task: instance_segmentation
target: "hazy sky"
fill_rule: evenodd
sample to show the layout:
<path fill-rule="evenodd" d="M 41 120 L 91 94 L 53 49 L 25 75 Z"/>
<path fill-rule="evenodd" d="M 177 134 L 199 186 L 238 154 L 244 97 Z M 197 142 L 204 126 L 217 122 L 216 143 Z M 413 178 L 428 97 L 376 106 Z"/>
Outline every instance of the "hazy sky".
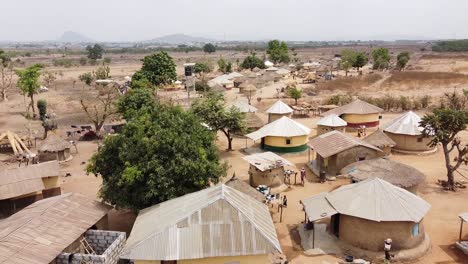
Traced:
<path fill-rule="evenodd" d="M 222 40 L 259 40 L 275 38 L 286 40 L 320 40 L 430 38 L 468 38 L 468 0 L 228 0 L 73 0 L 12 0 L 1 2 L 0 29 L 0 40 L 28 41 L 35 40 L 51 40 L 59 38 L 62 33 L 69 30 L 79 32 L 97 41 L 133 41 L 150 39 L 164 35 L 178 33 L 215 38 Z"/>

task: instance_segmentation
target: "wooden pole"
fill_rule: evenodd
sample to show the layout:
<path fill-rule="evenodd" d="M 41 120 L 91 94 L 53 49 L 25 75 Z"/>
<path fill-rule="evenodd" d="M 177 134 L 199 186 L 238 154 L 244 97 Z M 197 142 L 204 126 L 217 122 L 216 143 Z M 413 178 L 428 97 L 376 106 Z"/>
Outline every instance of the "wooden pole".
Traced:
<path fill-rule="evenodd" d="M 280 219 L 280 224 L 282 222 L 283 208 L 282 204 L 281 206 Z"/>
<path fill-rule="evenodd" d="M 461 219 L 460 231 L 459 236 L 459 242 L 463 241 L 462 240 L 462 233 L 464 221 L 465 220 Z"/>
<path fill-rule="evenodd" d="M 313 225 L 313 248 L 315 248 L 315 222 Z"/>

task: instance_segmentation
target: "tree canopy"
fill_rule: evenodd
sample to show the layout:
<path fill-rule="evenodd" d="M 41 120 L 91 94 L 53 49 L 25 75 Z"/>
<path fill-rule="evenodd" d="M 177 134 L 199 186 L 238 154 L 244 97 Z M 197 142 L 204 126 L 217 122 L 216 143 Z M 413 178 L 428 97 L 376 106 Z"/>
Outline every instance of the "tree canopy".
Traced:
<path fill-rule="evenodd" d="M 212 43 L 208 43 L 203 46 L 203 51 L 206 53 L 212 53 L 216 52 L 216 48 L 215 45 L 211 44 Z"/>
<path fill-rule="evenodd" d="M 400 71 L 404 69 L 409 61 L 410 60 L 410 56 L 409 52 L 402 52 L 397 55 L 397 66 Z"/>
<path fill-rule="evenodd" d="M 143 62 L 142 68 L 133 75 L 132 80 L 147 79 L 151 83 L 156 86 L 165 85 L 170 84 L 177 79 L 176 66 L 172 58 L 168 53 L 164 52 L 161 52 L 144 57 Z"/>
<path fill-rule="evenodd" d="M 233 107 L 226 109 L 224 105 L 224 99 L 222 94 L 211 93 L 206 95 L 206 97 L 195 101 L 192 107 L 192 112 L 196 115 L 213 130 L 222 132 L 226 137 L 228 141 L 228 150 L 232 150 L 232 141 L 236 133 L 244 133 L 246 129 L 245 120 L 245 114 L 240 112 L 237 108 Z"/>
<path fill-rule="evenodd" d="M 349 49 L 344 49 L 341 53 L 341 61 L 340 65 L 343 70 L 345 70 L 346 74 L 346 76 L 348 72 L 351 67 L 354 67 L 358 69 L 361 68 L 366 65 L 368 61 L 368 57 L 365 53 Z"/>
<path fill-rule="evenodd" d="M 248 69 L 252 70 L 257 67 L 257 68 L 264 69 L 265 67 L 264 62 L 254 54 L 251 54 L 245 58 L 241 64 L 241 67 L 244 69 Z"/>
<path fill-rule="evenodd" d="M 17 86 L 21 89 L 22 94 L 30 98 L 30 104 L 27 109 L 32 108 L 34 119 L 36 116 L 34 101 L 34 96 L 38 91 L 39 86 L 40 88 L 39 78 L 41 74 L 40 71 L 43 67 L 41 64 L 36 64 L 21 70 L 16 70 L 16 73 L 18 76 Z"/>
<path fill-rule="evenodd" d="M 143 112 L 147 112 L 151 110 L 156 107 L 156 104 L 152 89 L 149 89 L 144 87 L 140 87 L 136 89 L 135 88 L 131 89 L 123 96 L 118 100 L 117 104 L 118 112 L 121 113 L 126 120 L 130 120 L 139 116 Z"/>
<path fill-rule="evenodd" d="M 387 69 L 390 65 L 390 54 L 388 49 L 386 48 L 377 48 L 372 51 L 373 63 L 373 69 L 378 70 L 382 70 Z"/>
<path fill-rule="evenodd" d="M 207 62 L 199 62 L 195 64 L 194 68 L 194 72 L 198 74 L 203 73 L 209 73 L 213 70 Z"/>
<path fill-rule="evenodd" d="M 204 127 L 193 113 L 184 111 L 180 108 L 161 104 L 156 104 L 132 119 L 125 125 L 122 132 L 117 135 L 105 138 L 103 147 L 93 156 L 87 169 L 90 172 L 101 176 L 103 180 L 100 195 L 105 201 L 122 208 L 128 208 L 136 210 L 148 207 L 155 204 L 209 187 L 213 183 L 217 183 L 221 177 L 225 175 L 225 166 L 220 164 L 218 152 L 214 143 L 215 134 Z"/>
<path fill-rule="evenodd" d="M 86 50 L 88 53 L 87 57 L 91 60 L 94 60 L 101 59 L 104 52 L 104 50 L 101 45 L 97 44 L 92 45 L 94 46 L 88 45 L 86 48 Z"/>
<path fill-rule="evenodd" d="M 227 61 L 223 58 L 220 58 L 217 63 L 219 71 L 220 71 L 224 73 L 228 73 L 232 72 L 232 63 Z"/>
<path fill-rule="evenodd" d="M 275 64 L 280 63 L 288 63 L 290 60 L 288 48 L 287 44 L 285 42 L 281 42 L 277 40 L 273 40 L 268 42 L 267 53 L 269 55 L 269 59 Z"/>
<path fill-rule="evenodd" d="M 287 92 L 288 96 L 289 96 L 295 100 L 295 104 L 297 105 L 298 101 L 302 96 L 302 90 L 301 90 L 296 87 L 291 87 L 293 88 L 289 88 Z"/>

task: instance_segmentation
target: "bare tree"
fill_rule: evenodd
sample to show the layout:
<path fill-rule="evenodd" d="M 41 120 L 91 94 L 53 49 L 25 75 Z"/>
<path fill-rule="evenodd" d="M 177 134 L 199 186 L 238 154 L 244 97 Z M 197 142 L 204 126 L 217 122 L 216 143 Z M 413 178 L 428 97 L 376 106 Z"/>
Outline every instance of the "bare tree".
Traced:
<path fill-rule="evenodd" d="M 96 84 L 90 87 L 89 86 L 83 87 L 80 97 L 80 105 L 90 121 L 92 122 L 95 128 L 95 132 L 99 135 L 102 127 L 107 119 L 116 113 L 115 103 L 120 94 L 117 87 L 113 84 L 101 85 Z"/>
<path fill-rule="evenodd" d="M 7 93 L 10 88 L 12 87 L 13 83 L 13 76 L 15 72 L 14 73 L 13 67 L 13 63 L 9 62 L 7 63 L 0 63 L 0 91 L 1 97 L 3 101 L 8 101 L 7 97 Z"/>

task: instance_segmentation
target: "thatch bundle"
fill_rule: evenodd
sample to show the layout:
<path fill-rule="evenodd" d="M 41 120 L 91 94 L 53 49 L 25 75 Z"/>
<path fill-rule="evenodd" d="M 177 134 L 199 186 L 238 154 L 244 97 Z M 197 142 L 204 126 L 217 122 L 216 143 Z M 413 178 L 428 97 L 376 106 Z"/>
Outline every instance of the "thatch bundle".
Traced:
<path fill-rule="evenodd" d="M 410 188 L 418 185 L 424 182 L 426 177 L 422 172 L 410 166 L 384 158 L 377 158 L 379 159 L 374 159 L 355 162 L 345 167 L 341 170 L 341 174 L 350 176 L 354 182 L 358 182 L 377 177 L 402 188 Z"/>
<path fill-rule="evenodd" d="M 43 142 L 38 150 L 40 151 L 38 152 L 56 152 L 63 151 L 67 149 L 70 149 L 71 145 L 71 143 L 63 139 L 55 134 L 49 134 L 48 136 Z"/>

